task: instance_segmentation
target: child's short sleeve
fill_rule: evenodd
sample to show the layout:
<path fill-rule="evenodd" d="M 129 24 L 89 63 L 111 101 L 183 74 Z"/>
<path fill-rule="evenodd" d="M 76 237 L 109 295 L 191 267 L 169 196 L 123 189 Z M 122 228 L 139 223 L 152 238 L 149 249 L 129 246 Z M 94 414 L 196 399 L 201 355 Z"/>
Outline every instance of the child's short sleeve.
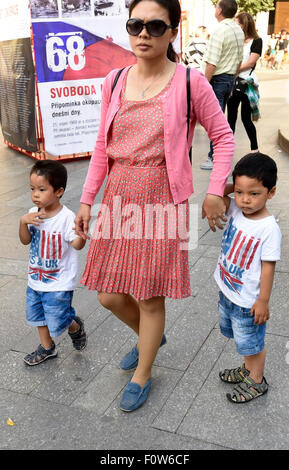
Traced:
<path fill-rule="evenodd" d="M 235 199 L 230 197 L 229 196 L 230 202 L 230 203 L 226 213 L 226 217 L 228 218 L 232 217 L 235 213 L 236 212 L 239 210 L 237 206 L 236 207 Z"/>
<path fill-rule="evenodd" d="M 76 240 L 77 236 L 74 229 L 75 225 L 75 221 L 74 223 L 75 218 L 75 214 L 71 211 L 69 211 L 69 213 L 67 216 L 66 228 L 65 231 L 64 238 L 66 242 L 72 242 L 75 238 Z"/>
<path fill-rule="evenodd" d="M 280 260 L 281 254 L 281 241 L 282 237 L 281 232 L 277 223 L 273 220 L 272 225 L 268 229 L 267 233 L 264 238 L 262 245 L 261 254 L 261 261 L 276 261 Z"/>

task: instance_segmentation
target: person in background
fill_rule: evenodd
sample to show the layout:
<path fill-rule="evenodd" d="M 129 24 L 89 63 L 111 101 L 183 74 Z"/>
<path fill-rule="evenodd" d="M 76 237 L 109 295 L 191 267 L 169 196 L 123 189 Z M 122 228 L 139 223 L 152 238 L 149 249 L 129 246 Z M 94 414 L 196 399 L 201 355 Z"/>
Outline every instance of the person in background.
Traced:
<path fill-rule="evenodd" d="M 270 37 L 268 46 L 270 47 L 270 56 L 267 62 L 268 66 L 269 67 L 274 68 L 274 65 L 276 53 L 276 46 L 278 39 L 277 35 L 276 35 L 273 33 Z"/>
<path fill-rule="evenodd" d="M 276 53 L 275 60 L 273 65 L 276 70 L 280 70 L 281 69 L 284 57 L 285 51 L 288 47 L 288 40 L 286 36 L 286 30 L 282 30 L 281 33 L 280 37 L 277 42 L 276 47 Z"/>
<path fill-rule="evenodd" d="M 204 54 L 207 45 L 208 39 L 208 35 L 206 26 L 199 26 L 196 30 L 195 34 L 191 41 L 189 42 L 184 50 L 183 57 L 183 62 L 186 66 L 197 69 L 197 70 L 201 70 L 201 66 Z"/>
<path fill-rule="evenodd" d="M 232 94 L 227 103 L 228 117 L 228 121 L 234 133 L 238 114 L 239 105 L 241 104 L 241 118 L 250 142 L 252 153 L 258 152 L 258 145 L 256 128 L 251 118 L 251 106 L 246 91 L 247 86 L 246 81 L 249 77 L 254 80 L 254 84 L 258 86 L 258 80 L 255 71 L 256 64 L 262 53 L 262 39 L 257 36 L 254 19 L 249 13 L 241 12 L 236 17 L 236 21 L 244 31 L 245 39 L 244 44 L 243 61 L 239 70 L 239 73 Z"/>
<path fill-rule="evenodd" d="M 215 16 L 219 24 L 209 39 L 207 48 L 203 59 L 202 70 L 213 88 L 222 110 L 225 112 L 226 105 L 232 90 L 235 76 L 243 59 L 243 53 L 244 33 L 238 24 L 234 21 L 234 17 L 238 8 L 236 0 L 219 0 L 216 6 L 215 12 Z M 213 169 L 213 156 L 214 152 L 213 143 L 210 141 L 210 150 L 206 161 L 200 165 L 200 169 L 209 170 Z"/>

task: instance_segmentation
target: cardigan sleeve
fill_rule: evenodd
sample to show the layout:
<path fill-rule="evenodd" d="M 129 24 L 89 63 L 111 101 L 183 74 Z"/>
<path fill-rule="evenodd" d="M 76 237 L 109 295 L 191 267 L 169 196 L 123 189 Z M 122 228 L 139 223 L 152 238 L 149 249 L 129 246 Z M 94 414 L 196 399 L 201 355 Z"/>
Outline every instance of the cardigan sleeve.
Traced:
<path fill-rule="evenodd" d="M 90 162 L 80 202 L 90 205 L 93 205 L 96 194 L 98 193 L 106 176 L 108 169 L 108 160 L 105 148 L 105 127 L 106 117 L 110 100 L 112 83 L 112 76 L 115 71 L 111 71 L 107 76 L 103 84 L 99 131 L 93 153 Z"/>
<path fill-rule="evenodd" d="M 213 142 L 214 150 L 214 154 L 213 169 L 210 178 L 209 187 L 206 193 L 216 195 L 223 197 L 225 187 L 227 179 L 230 174 L 232 167 L 232 161 L 234 153 L 235 145 L 233 133 L 221 108 L 212 87 L 202 73 L 195 76 L 191 75 L 191 90 L 193 110 L 197 119 L 207 132 L 209 139 Z"/>

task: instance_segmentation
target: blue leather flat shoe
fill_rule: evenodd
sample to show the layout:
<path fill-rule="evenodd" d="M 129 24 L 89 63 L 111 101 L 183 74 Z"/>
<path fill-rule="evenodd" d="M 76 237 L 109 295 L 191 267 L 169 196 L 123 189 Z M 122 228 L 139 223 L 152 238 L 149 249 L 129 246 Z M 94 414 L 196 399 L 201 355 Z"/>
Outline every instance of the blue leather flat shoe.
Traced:
<path fill-rule="evenodd" d="M 138 384 L 134 382 L 129 381 L 129 382 L 125 388 L 120 404 L 120 408 L 122 411 L 129 412 L 133 411 L 137 409 L 143 405 L 147 399 L 149 392 L 151 384 L 151 379 L 150 377 L 143 388 Z"/>
<path fill-rule="evenodd" d="M 122 370 L 130 371 L 136 368 L 138 364 L 139 354 L 139 352 L 136 346 L 134 346 L 131 351 L 126 354 L 120 363 L 120 368 L 124 369 Z M 161 341 L 160 347 L 166 344 L 166 338 L 165 334 L 164 334 Z"/>

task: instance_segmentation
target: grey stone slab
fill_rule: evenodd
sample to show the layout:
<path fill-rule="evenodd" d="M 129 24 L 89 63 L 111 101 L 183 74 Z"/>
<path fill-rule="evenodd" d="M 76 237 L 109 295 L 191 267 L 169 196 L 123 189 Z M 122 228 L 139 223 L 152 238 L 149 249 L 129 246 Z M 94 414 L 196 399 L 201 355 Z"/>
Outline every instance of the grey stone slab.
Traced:
<path fill-rule="evenodd" d="M 67 358 L 64 359 L 59 366 L 50 371 L 50 373 L 40 385 L 32 391 L 31 395 L 56 403 L 59 403 L 67 405 L 73 402 L 86 386 L 99 372 L 103 368 L 103 364 L 100 363 L 97 358 L 90 349 L 88 345 L 84 351 L 80 352 L 76 351 L 72 351 Z"/>
<path fill-rule="evenodd" d="M 288 427 L 289 407 L 289 396 L 284 392 L 288 384 L 288 365 L 285 360 L 287 350 L 285 337 L 282 342 L 278 336 L 268 335 L 267 340 L 268 352 L 265 373 L 267 380 L 270 385 L 269 392 L 265 395 L 243 406 L 234 405 L 227 400 L 226 393 L 232 391 L 232 386 L 222 383 L 218 377 L 218 372 L 224 368 L 236 367 L 240 362 L 240 358 L 235 352 L 234 342 L 230 340 L 227 347 L 214 367 L 208 379 L 204 384 L 201 391 L 195 400 L 178 430 L 179 434 L 195 437 L 209 441 L 213 440 L 215 444 L 224 444 L 233 449 L 276 450 L 288 449 L 289 431 Z"/>
<path fill-rule="evenodd" d="M 0 274 L 0 288 L 6 284 L 12 281 L 15 281 L 16 278 L 12 276 L 9 276 Z"/>
<path fill-rule="evenodd" d="M 153 366 L 152 373 L 152 383 L 148 399 L 144 405 L 133 413 L 125 413 L 121 411 L 119 405 L 122 395 L 122 390 L 120 393 L 105 413 L 105 415 L 116 419 L 120 419 L 124 423 L 148 425 L 151 424 L 159 413 L 164 403 L 170 395 L 172 391 L 175 387 L 181 376 L 181 372 L 175 370 Z M 122 372 L 127 378 L 126 384 L 131 377 L 126 372 Z M 106 385 L 109 386 L 109 381 Z"/>
<path fill-rule="evenodd" d="M 223 234 L 223 231 L 219 229 L 218 228 L 216 232 L 210 231 L 205 233 L 202 237 L 199 242 L 202 245 L 209 245 L 219 247 L 221 247 L 221 242 Z"/>
<path fill-rule="evenodd" d="M 205 286 L 208 280 L 211 275 L 215 270 L 216 266 L 216 260 L 211 258 L 209 258 L 201 257 L 193 266 L 190 271 L 191 273 L 191 286 L 201 288 Z"/>
<path fill-rule="evenodd" d="M 267 324 L 267 331 L 271 333 L 282 335 L 289 335 L 289 322 L 288 309 L 289 301 L 288 278 L 288 272 L 276 272 L 275 274 L 274 283 L 271 295 L 270 304 L 270 318 Z"/>
<path fill-rule="evenodd" d="M 104 414 L 128 382 L 130 375 L 118 368 L 110 364 L 106 364 L 96 376 L 72 403 L 72 406 L 94 411 L 100 414 Z"/>
<path fill-rule="evenodd" d="M 111 359 L 127 341 L 131 334 L 130 328 L 123 324 L 114 316 L 110 315 L 90 334 L 89 341 L 89 348 L 97 358 L 100 362 L 104 364 L 110 361 Z"/>
<path fill-rule="evenodd" d="M 11 217 L 11 215 L 20 210 L 19 209 L 18 207 L 7 206 L 3 204 L 1 204 L 0 209 L 0 215 L 1 221 L 3 216 L 3 222 L 7 223 L 7 221 L 9 221 Z"/>
<path fill-rule="evenodd" d="M 221 335 L 219 331 L 213 330 L 203 344 L 188 368 L 183 375 L 152 425 L 157 428 L 176 433 L 181 423 L 210 373 L 213 367 L 224 348 L 228 340 Z"/>
<path fill-rule="evenodd" d="M 140 424 L 134 425 L 105 416 L 101 417 L 90 410 L 83 409 L 76 417 L 76 409 L 28 396 L 24 399 L 18 394 L 0 389 L 0 446 L 2 450 L 103 450 L 102 454 L 107 456 L 109 450 L 125 450 L 174 449 L 178 450 L 217 449 L 222 448 L 209 443 L 191 439 L 187 437 L 178 436 Z M 8 417 L 16 423 L 11 427 L 6 424 Z"/>
<path fill-rule="evenodd" d="M 73 348 L 70 339 L 57 344 L 58 357 L 42 363 L 37 366 L 29 366 L 24 363 L 23 359 L 26 354 L 35 350 L 40 342 L 38 337 L 33 338 L 30 336 L 31 340 L 30 344 L 27 343 L 26 351 L 21 352 L 18 350 L 11 350 L 7 352 L 1 353 L 0 359 L 0 373 L 2 386 L 9 390 L 25 394 L 30 393 L 39 386 L 41 382 L 45 381 L 54 370 L 61 366 L 60 365 L 71 352 Z"/>
<path fill-rule="evenodd" d="M 160 348 L 155 363 L 157 365 L 182 371 L 186 370 L 194 358 L 205 341 L 209 333 L 215 327 L 215 319 L 210 319 L 204 313 L 197 314 L 192 311 L 189 311 L 184 313 L 171 329 L 169 333 L 169 340 L 166 346 Z"/>
<path fill-rule="evenodd" d="M 16 282 L 12 280 L 0 288 L 0 316 L 1 320 L 0 325 L 0 335 L 1 339 L 0 346 L 0 352 L 7 350 L 29 332 L 29 328 L 26 324 L 25 313 L 25 297 L 27 282 L 18 278 Z"/>
<path fill-rule="evenodd" d="M 28 262 L 28 258 L 27 256 L 27 260 L 21 259 L 19 259 L 1 258 L 0 267 L 0 273 L 3 275 L 12 276 L 16 276 L 17 278 L 26 279 L 27 281 Z M 1 243 L 1 238 L 0 240 L 0 245 Z"/>
<path fill-rule="evenodd" d="M 0 242 L 0 258 L 13 259 L 27 259 L 27 263 L 28 262 L 29 250 L 29 246 L 26 246 L 22 245 L 18 238 L 18 234 L 15 234 L 15 237 L 9 237 L 11 238 L 5 237 L 1 237 Z"/>

